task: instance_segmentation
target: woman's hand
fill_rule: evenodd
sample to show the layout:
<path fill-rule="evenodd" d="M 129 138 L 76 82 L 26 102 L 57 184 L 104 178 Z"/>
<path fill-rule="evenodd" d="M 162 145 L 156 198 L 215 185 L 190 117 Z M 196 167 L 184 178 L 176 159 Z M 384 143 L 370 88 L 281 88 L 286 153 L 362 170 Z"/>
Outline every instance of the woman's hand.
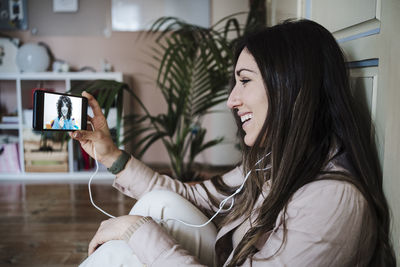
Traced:
<path fill-rule="evenodd" d="M 94 159 L 94 148 L 96 148 L 96 152 L 97 160 L 108 168 L 112 165 L 112 164 L 122 153 L 116 146 L 113 142 L 111 136 L 107 123 L 106 119 L 103 114 L 99 105 L 95 98 L 91 94 L 84 92 L 81 94 L 88 99 L 88 105 L 92 108 L 94 116 L 92 119 L 89 115 L 88 120 L 94 127 L 94 131 L 89 130 L 85 131 L 86 130 L 76 131 L 69 135 L 74 139 L 79 141 L 83 149 Z"/>
<path fill-rule="evenodd" d="M 101 245 L 106 242 L 112 240 L 123 240 L 123 235 L 128 228 L 142 218 L 142 216 L 131 215 L 127 215 L 123 216 L 106 220 L 101 223 L 100 226 L 95 235 L 89 244 L 88 253 L 89 256 Z"/>
<path fill-rule="evenodd" d="M 63 128 L 64 124 L 64 119 L 62 116 L 59 120 L 59 125 L 61 129 Z"/>

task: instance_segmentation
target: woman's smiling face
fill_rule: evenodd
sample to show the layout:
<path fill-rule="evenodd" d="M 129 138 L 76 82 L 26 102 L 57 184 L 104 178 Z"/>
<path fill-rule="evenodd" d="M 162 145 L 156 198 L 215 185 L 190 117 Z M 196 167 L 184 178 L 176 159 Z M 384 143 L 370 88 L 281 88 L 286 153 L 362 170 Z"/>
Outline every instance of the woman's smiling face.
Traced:
<path fill-rule="evenodd" d="M 268 101 L 266 91 L 262 77 L 254 57 L 250 54 L 246 48 L 242 50 L 242 51 L 238 59 L 235 70 L 235 85 L 229 96 L 227 103 L 228 107 L 236 111 L 242 122 L 242 127 L 245 133 L 244 142 L 247 146 L 253 146 L 262 128 L 267 116 L 268 106 Z"/>
<path fill-rule="evenodd" d="M 64 117 L 66 117 L 68 112 L 68 108 L 67 103 L 66 104 L 63 100 L 61 108 L 61 112 Z"/>

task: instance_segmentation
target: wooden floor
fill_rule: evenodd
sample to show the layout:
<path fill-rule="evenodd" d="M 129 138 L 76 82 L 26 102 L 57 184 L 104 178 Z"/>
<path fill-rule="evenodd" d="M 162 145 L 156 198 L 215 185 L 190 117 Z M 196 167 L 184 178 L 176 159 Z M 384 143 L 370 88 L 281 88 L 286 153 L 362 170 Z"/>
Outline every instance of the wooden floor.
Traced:
<path fill-rule="evenodd" d="M 101 221 L 108 218 L 92 206 L 89 199 L 87 184 L 28 184 L 0 182 L 0 266 L 76 266 L 86 258 L 88 243 L 96 231 Z M 127 214 L 134 203 L 133 199 L 126 197 L 121 194 L 109 184 L 92 184 L 92 192 L 95 203 L 106 211 L 115 216 Z"/>

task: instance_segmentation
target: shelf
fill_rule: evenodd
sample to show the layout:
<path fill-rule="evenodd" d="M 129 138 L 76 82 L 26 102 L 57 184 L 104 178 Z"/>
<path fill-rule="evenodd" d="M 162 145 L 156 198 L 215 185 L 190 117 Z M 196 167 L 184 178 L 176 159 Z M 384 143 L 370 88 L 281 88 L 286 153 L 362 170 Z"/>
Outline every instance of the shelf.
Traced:
<path fill-rule="evenodd" d="M 19 80 L 17 79 L 24 80 L 64 80 L 68 79 L 73 80 L 86 80 L 107 79 L 113 79 L 118 81 L 122 81 L 123 75 L 119 72 L 68 72 L 64 73 L 44 72 L 39 72 L 37 73 L 0 73 L 0 80 Z"/>
<path fill-rule="evenodd" d="M 13 130 L 17 130 L 19 129 L 19 125 L 17 124 L 10 124 L 0 123 L 0 129 L 5 129 L 9 130 L 9 129 Z"/>
<path fill-rule="evenodd" d="M 66 180 L 89 181 L 90 177 L 93 175 L 94 171 L 80 171 L 82 172 L 66 173 L 62 172 L 46 173 L 0 173 L 0 181 L 19 181 L 23 180 L 44 181 L 53 181 L 55 182 L 61 179 L 65 181 Z M 94 183 L 97 180 L 105 180 L 114 179 L 115 175 L 107 172 L 99 172 L 93 179 Z"/>
<path fill-rule="evenodd" d="M 32 160 L 35 161 L 49 160 L 45 157 L 39 158 L 44 155 L 34 155 L 27 150 L 27 144 L 31 141 L 39 142 L 38 136 L 31 136 L 29 132 L 25 132 L 25 129 L 30 127 L 32 116 L 28 111 L 32 108 L 32 88 L 51 88 L 58 92 L 66 92 L 70 90 L 72 85 L 100 79 L 105 80 L 112 80 L 122 82 L 124 77 L 122 73 L 118 72 L 110 72 L 106 73 L 100 72 L 72 72 L 64 73 L 42 72 L 40 73 L 0 73 L 0 92 L 1 104 L 6 106 L 8 113 L 19 114 L 15 117 L 18 123 L 0 123 L 0 131 L 5 132 L 12 132 L 12 136 L 18 136 L 18 155 L 20 170 L 19 172 L 0 173 L 0 182 L 5 181 L 14 182 L 26 181 L 43 182 L 56 182 L 65 181 L 72 182 L 74 181 L 87 182 L 93 174 L 93 170 L 90 171 L 74 169 L 75 163 L 77 159 L 74 152 L 79 151 L 79 148 L 74 148 L 72 141 L 68 142 L 67 157 L 67 165 L 65 165 L 61 166 L 65 172 L 54 172 L 62 170 L 59 165 L 55 164 L 53 165 L 58 168 L 46 169 L 52 172 L 44 172 L 45 168 L 27 168 L 36 164 L 32 164 Z M 113 179 L 115 176 L 107 172 L 104 168 L 100 168 L 93 181 L 103 181 Z M 65 154 L 62 161 L 60 159 L 61 165 L 65 163 Z M 108 123 L 112 122 L 114 118 L 109 118 Z M 31 172 L 37 170 L 42 172 Z M 67 170 L 63 167 L 67 166 Z M 9 160 L 9 157 L 4 160 Z"/>

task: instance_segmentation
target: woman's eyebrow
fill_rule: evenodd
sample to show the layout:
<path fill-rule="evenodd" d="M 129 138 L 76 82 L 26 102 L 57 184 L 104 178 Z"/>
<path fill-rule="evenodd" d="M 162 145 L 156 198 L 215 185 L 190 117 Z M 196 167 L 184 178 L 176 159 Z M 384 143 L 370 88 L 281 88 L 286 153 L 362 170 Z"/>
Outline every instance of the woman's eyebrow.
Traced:
<path fill-rule="evenodd" d="M 243 71 L 247 71 L 253 73 L 257 73 L 254 71 L 246 68 L 242 68 L 236 71 L 236 73 L 237 76 L 240 76 L 240 73 Z"/>

